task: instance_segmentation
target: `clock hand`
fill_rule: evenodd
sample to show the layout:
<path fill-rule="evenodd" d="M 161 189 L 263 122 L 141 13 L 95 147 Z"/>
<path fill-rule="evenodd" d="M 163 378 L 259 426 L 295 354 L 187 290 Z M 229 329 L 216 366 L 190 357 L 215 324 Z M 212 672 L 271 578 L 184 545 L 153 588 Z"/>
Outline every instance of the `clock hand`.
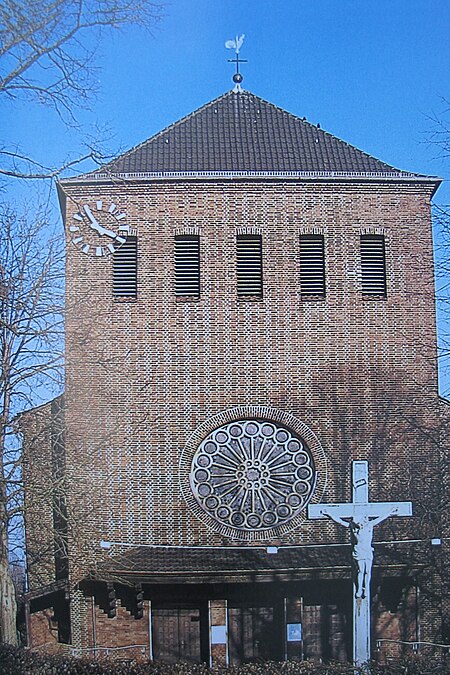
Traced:
<path fill-rule="evenodd" d="M 99 225 L 98 228 L 95 228 L 99 235 L 104 235 L 114 239 L 119 238 L 119 235 L 113 231 L 105 228 Z"/>
<path fill-rule="evenodd" d="M 92 224 L 97 225 L 99 224 L 93 215 L 91 210 L 88 204 L 84 204 L 83 206 L 83 210 L 84 210 L 88 218 Z"/>
<path fill-rule="evenodd" d="M 100 235 L 105 235 L 109 237 L 114 239 L 119 236 L 113 231 L 107 229 L 100 225 L 93 215 L 89 206 L 86 203 L 83 208 L 90 222 L 90 227 Z"/>
<path fill-rule="evenodd" d="M 98 232 L 101 228 L 100 224 L 98 222 L 93 215 L 90 208 L 86 203 L 83 207 L 83 208 L 90 222 L 90 228 Z"/>

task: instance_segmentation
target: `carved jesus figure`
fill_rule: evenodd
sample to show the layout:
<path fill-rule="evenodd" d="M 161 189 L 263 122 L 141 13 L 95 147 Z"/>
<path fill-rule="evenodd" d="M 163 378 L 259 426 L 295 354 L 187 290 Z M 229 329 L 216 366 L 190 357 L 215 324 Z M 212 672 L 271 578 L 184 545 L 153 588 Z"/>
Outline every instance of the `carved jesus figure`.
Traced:
<path fill-rule="evenodd" d="M 398 507 L 394 506 L 390 511 L 382 515 L 372 518 L 368 516 L 355 517 L 345 520 L 331 511 L 324 508 L 322 511 L 323 515 L 328 517 L 338 524 L 350 529 L 352 548 L 352 556 L 355 562 L 357 576 L 356 577 L 356 587 L 355 598 L 364 598 L 370 587 L 371 575 L 374 550 L 372 546 L 373 533 L 374 527 L 392 515 L 398 512 Z"/>

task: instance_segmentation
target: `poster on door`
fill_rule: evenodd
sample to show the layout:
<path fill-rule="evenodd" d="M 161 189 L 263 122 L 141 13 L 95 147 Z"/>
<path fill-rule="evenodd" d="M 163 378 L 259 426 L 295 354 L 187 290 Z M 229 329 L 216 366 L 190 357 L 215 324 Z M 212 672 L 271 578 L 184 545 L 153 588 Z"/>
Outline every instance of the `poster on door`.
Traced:
<path fill-rule="evenodd" d="M 287 642 L 297 642 L 302 641 L 302 623 L 287 623 Z"/>

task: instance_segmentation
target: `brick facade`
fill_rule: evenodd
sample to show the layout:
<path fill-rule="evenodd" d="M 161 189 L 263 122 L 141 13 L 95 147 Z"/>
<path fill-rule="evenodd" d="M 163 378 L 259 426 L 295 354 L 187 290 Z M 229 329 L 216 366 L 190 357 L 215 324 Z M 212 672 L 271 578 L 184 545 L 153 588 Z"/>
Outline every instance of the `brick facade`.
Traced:
<path fill-rule="evenodd" d="M 180 493 L 178 469 L 181 451 L 196 427 L 215 414 L 240 405 L 264 405 L 292 413 L 318 436 L 327 456 L 327 497 L 339 501 L 348 497 L 350 460 L 355 458 L 370 459 L 372 480 L 382 474 L 383 481 L 371 486 L 372 499 L 383 500 L 394 492 L 400 500 L 412 497 L 410 484 L 402 490 L 399 464 L 421 483 L 422 427 L 437 403 L 433 285 L 428 191 L 412 187 L 251 184 L 194 185 L 174 183 L 127 187 L 127 196 L 97 188 L 72 196 L 77 202 L 97 198 L 121 203 L 139 235 L 139 281 L 137 302 L 114 302 L 111 291 L 111 260 L 83 257 L 72 245 L 68 249 L 67 292 L 73 304 L 67 319 L 67 430 L 75 480 L 86 481 L 92 540 L 126 541 L 135 544 L 163 543 L 180 545 L 222 543 L 187 511 Z M 234 254 L 237 226 L 257 224 L 263 235 L 264 300 L 244 302 L 237 299 Z M 196 225 L 201 233 L 201 294 L 199 302 L 182 302 L 174 296 L 173 236 L 184 227 Z M 309 228 L 323 231 L 326 243 L 327 296 L 323 302 L 302 301 L 299 294 L 298 234 Z M 363 300 L 359 285 L 359 235 L 367 231 L 384 231 L 387 244 L 388 296 L 386 301 Z M 321 525 L 310 522 L 288 541 L 316 541 Z"/>
<path fill-rule="evenodd" d="M 63 469 L 62 462 L 64 426 L 63 419 L 63 401 L 60 397 L 22 416 L 19 421 L 20 430 L 24 439 L 23 462 L 22 466 L 24 483 L 26 487 L 24 504 L 25 514 L 27 558 L 27 574 L 28 588 L 31 592 L 48 585 L 67 574 L 66 565 L 61 561 L 66 561 L 65 538 L 60 529 L 61 518 L 65 516 L 64 501 L 61 497 L 64 489 L 62 482 Z"/>
<path fill-rule="evenodd" d="M 226 536 L 208 525 L 182 496 L 189 488 L 188 471 L 197 440 L 220 420 L 264 417 L 261 411 L 273 410 L 272 420 L 291 419 L 318 440 L 312 450 L 318 473 L 313 501 L 349 501 L 351 460 L 369 460 L 371 501 L 412 500 L 414 517 L 389 521 L 376 529 L 376 542 L 418 540 L 419 554 L 413 543 L 375 544 L 375 562 L 380 555 L 379 576 L 397 579 L 400 586 L 397 608 L 389 610 L 379 597 L 373 635 L 417 639 L 416 587 L 434 566 L 428 541 L 442 534 L 437 513 L 442 502 L 436 478 L 442 468 L 441 433 L 448 417 L 437 395 L 436 337 L 430 203 L 435 184 L 418 180 L 348 179 L 184 179 L 65 181 L 62 190 L 67 225 L 85 203 L 119 204 L 138 240 L 138 292 L 134 301 L 112 297 L 112 258 L 87 256 L 67 241 L 67 381 L 65 395 L 66 475 L 71 587 L 132 547 L 308 546 L 343 545 L 348 534 L 330 522 L 309 521 L 302 515 L 293 528 L 252 537 Z M 110 619 L 97 607 L 92 614 L 92 596 L 71 601 L 72 639 L 75 647 L 91 647 L 95 619 L 97 646 L 149 645 L 148 612 L 154 598 L 148 586 L 144 617 L 137 620 L 119 604 L 116 619 Z M 238 298 L 236 280 L 236 236 L 251 232 L 262 236 L 263 299 Z M 314 233 L 324 235 L 326 288 L 325 299 L 302 299 L 299 286 L 299 236 Z M 174 236 L 194 233 L 200 236 L 200 298 L 176 297 L 174 290 Z M 360 236 L 366 234 L 383 234 L 386 248 L 387 298 L 366 298 L 361 291 Z M 441 637 L 442 608 L 434 611 L 424 603 L 419 627 L 421 640 L 438 641 Z M 221 612 L 226 614 L 227 599 L 211 595 L 198 610 L 216 625 Z M 225 645 L 213 644 L 209 652 L 225 660 Z M 334 647 L 337 658 L 346 658 L 342 643 Z M 441 579 L 435 578 L 434 593 L 442 594 Z M 171 589 L 172 606 L 177 604 L 176 591 Z M 113 542 L 109 549 L 102 548 L 100 541 Z"/>

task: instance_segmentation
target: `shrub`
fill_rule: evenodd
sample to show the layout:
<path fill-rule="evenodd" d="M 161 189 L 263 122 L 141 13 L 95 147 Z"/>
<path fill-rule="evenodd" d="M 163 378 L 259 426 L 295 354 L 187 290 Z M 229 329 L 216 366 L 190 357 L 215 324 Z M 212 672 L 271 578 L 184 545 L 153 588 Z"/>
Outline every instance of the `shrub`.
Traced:
<path fill-rule="evenodd" d="M 3 645 L 0 649 L 0 674 L 5 675 L 213 675 L 350 675 L 441 675 L 450 673 L 450 656 L 442 657 L 435 657 L 416 655 L 384 665 L 374 663 L 369 666 L 357 669 L 347 663 L 332 663 L 324 664 L 310 661 L 266 662 L 248 664 L 226 668 L 217 668 L 209 669 L 205 664 L 170 664 L 143 662 L 132 660 L 77 658 L 62 656 L 53 656 L 24 649 L 18 649 Z"/>

